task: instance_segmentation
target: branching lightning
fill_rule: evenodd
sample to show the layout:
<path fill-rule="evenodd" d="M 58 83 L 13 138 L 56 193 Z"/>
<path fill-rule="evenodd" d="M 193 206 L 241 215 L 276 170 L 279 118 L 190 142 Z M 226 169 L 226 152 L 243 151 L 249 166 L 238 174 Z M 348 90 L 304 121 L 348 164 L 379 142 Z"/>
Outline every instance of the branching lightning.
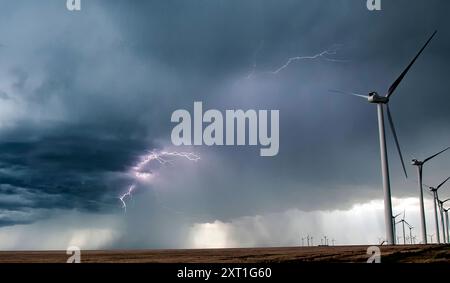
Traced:
<path fill-rule="evenodd" d="M 322 59 L 326 61 L 333 62 L 348 62 L 345 60 L 331 58 L 328 56 L 336 55 L 338 50 L 337 45 L 335 48 L 329 49 L 312 56 L 299 56 L 288 58 L 287 62 L 283 65 L 277 69 L 273 71 L 269 71 L 268 73 L 275 74 L 277 74 L 287 68 L 293 63 L 297 61 L 307 60 Z"/>
<path fill-rule="evenodd" d="M 137 180 L 142 181 L 150 181 L 156 175 L 149 167 L 153 161 L 154 161 L 161 165 L 171 164 L 174 162 L 174 158 L 183 158 L 195 162 L 201 159 L 195 153 L 185 152 L 152 151 L 142 157 L 140 162 L 136 166 L 132 167 L 132 174 Z M 136 183 L 133 183 L 126 192 L 119 197 L 119 199 L 125 212 L 127 208 L 126 199 L 131 197 L 136 188 Z"/>
<path fill-rule="evenodd" d="M 132 196 L 132 194 L 135 188 L 135 186 L 134 184 L 130 186 L 127 192 L 120 196 L 119 199 L 121 201 L 122 205 L 122 207 L 126 213 L 127 206 L 126 205 L 125 198 L 127 197 L 131 198 Z"/>
<path fill-rule="evenodd" d="M 276 75 L 286 69 L 292 64 L 298 61 L 311 60 L 322 60 L 332 62 L 336 62 L 341 63 L 348 62 L 348 60 L 338 59 L 332 57 L 338 53 L 338 51 L 341 47 L 341 45 L 335 44 L 331 48 L 311 56 L 297 56 L 288 58 L 286 62 L 275 70 L 263 71 L 259 73 L 262 74 Z M 251 71 L 246 77 L 247 80 L 252 78 L 257 75 L 256 66 L 256 60 L 254 60 Z M 260 52 L 262 44 L 260 45 L 255 53 L 254 58 Z"/>

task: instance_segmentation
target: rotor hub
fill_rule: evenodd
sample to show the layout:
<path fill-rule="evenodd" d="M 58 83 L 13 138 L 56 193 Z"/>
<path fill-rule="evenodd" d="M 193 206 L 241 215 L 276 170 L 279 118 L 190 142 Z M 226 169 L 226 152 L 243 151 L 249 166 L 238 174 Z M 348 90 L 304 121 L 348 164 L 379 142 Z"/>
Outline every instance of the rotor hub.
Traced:
<path fill-rule="evenodd" d="M 383 104 L 387 104 L 389 102 L 389 98 L 387 97 L 381 96 L 376 92 L 371 92 L 370 94 L 369 92 L 368 100 L 370 103 Z"/>

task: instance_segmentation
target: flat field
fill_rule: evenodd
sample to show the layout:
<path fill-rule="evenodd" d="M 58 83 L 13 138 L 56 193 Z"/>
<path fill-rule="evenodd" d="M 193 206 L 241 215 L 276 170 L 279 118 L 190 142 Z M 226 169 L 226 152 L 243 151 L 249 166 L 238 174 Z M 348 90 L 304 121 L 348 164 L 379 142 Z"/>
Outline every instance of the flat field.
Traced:
<path fill-rule="evenodd" d="M 81 262 L 86 263 L 274 263 L 327 262 L 344 262 L 365 263 L 370 256 L 366 253 L 368 246 L 334 246 L 332 247 L 295 247 L 261 248 L 223 249 L 201 249 L 179 250 L 113 250 L 81 251 Z M 450 245 L 399 245 L 397 246 L 380 246 L 381 254 L 381 261 L 385 263 L 450 263 Z M 0 263 L 64 263 L 69 256 L 63 251 L 0 251 Z"/>

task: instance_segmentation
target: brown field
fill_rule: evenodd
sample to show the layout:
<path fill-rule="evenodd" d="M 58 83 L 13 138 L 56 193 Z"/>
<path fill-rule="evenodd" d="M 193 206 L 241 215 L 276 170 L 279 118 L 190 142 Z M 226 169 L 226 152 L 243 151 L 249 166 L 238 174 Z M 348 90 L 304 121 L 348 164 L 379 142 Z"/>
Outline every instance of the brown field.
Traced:
<path fill-rule="evenodd" d="M 369 256 L 366 252 L 368 246 L 337 246 L 333 247 L 302 247 L 268 248 L 226 249 L 182 250 L 119 250 L 97 251 L 81 251 L 81 259 L 82 263 L 267 263 L 290 262 L 294 263 L 307 262 L 366 262 Z M 402 245 L 400 246 L 380 246 L 382 255 L 381 260 L 385 263 L 434 263 L 441 262 L 450 263 L 450 245 Z M 4 252 L 0 251 L 0 263 L 65 263 L 68 257 L 64 251 L 32 251 Z"/>

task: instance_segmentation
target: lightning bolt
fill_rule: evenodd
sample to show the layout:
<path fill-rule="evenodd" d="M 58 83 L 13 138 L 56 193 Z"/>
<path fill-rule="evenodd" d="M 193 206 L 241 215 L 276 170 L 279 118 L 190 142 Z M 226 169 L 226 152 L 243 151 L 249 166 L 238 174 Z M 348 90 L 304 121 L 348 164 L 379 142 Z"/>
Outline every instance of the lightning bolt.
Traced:
<path fill-rule="evenodd" d="M 338 51 L 342 46 L 338 44 L 335 44 L 330 48 L 314 55 L 308 56 L 297 56 L 288 58 L 286 62 L 275 70 L 272 70 L 260 72 L 260 74 L 276 75 L 286 69 L 292 64 L 298 61 L 311 60 L 322 60 L 332 62 L 336 62 L 340 63 L 349 62 L 347 60 L 332 58 L 335 55 L 337 55 Z M 256 66 L 256 60 L 253 61 L 252 69 L 249 73 L 245 78 L 247 80 L 252 78 L 257 75 Z M 261 44 L 255 53 L 254 58 L 260 52 L 262 44 Z"/>
<path fill-rule="evenodd" d="M 140 162 L 138 162 L 136 166 L 132 167 L 132 173 L 135 178 L 140 181 L 148 181 L 152 180 L 155 176 L 154 172 L 147 168 L 153 161 L 161 165 L 171 164 L 174 162 L 173 158 L 183 158 L 195 162 L 201 159 L 200 157 L 193 153 L 189 152 L 181 152 L 173 151 L 175 152 L 161 151 L 152 151 L 142 157 Z M 119 199 L 125 212 L 127 208 L 126 199 L 128 198 L 132 198 L 132 195 L 136 188 L 136 183 L 133 183 L 126 192 L 119 197 Z"/>
<path fill-rule="evenodd" d="M 337 44 L 334 48 L 327 50 L 321 52 L 312 56 L 299 56 L 288 58 L 287 62 L 274 71 L 270 71 L 267 73 L 273 74 L 277 74 L 287 68 L 293 63 L 297 61 L 308 60 L 322 59 L 326 61 L 333 62 L 348 62 L 345 60 L 331 58 L 328 56 L 336 55 L 338 50 L 338 46 Z"/>
<path fill-rule="evenodd" d="M 127 197 L 131 198 L 132 196 L 132 194 L 135 189 L 135 185 L 134 184 L 130 186 L 127 192 L 120 196 L 119 199 L 121 201 L 122 205 L 122 207 L 126 213 L 127 206 L 125 200 L 126 196 Z"/>

